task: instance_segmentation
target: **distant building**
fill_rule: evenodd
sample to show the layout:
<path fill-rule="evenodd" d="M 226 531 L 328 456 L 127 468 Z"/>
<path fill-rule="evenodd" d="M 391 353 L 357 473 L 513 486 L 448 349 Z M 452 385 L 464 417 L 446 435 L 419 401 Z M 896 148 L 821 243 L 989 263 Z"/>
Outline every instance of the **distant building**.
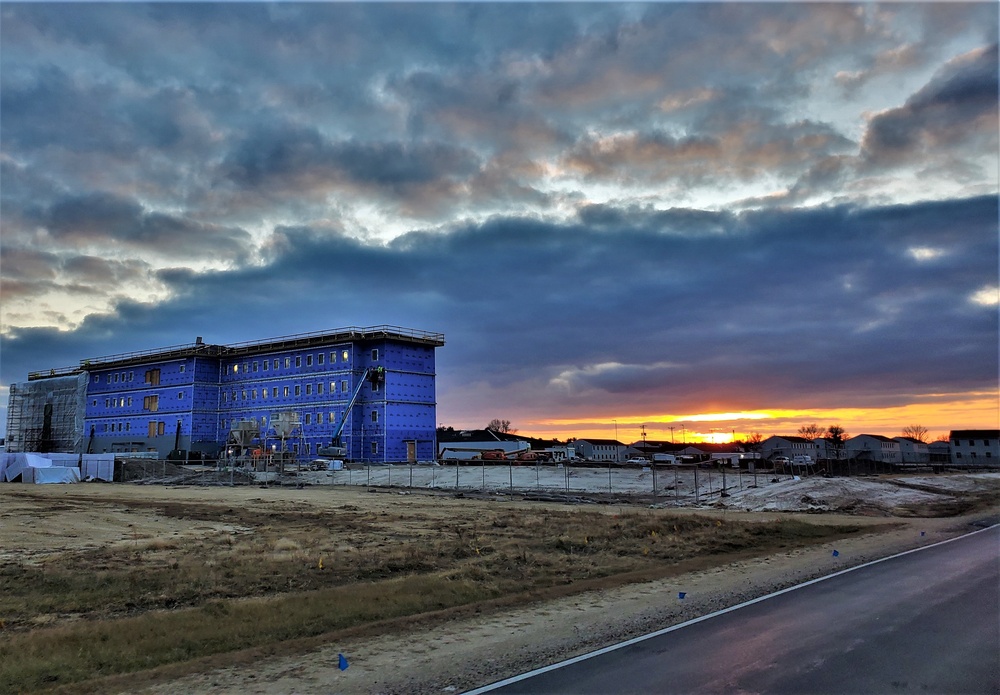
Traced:
<path fill-rule="evenodd" d="M 435 349 L 445 344 L 442 334 L 388 326 L 354 327 L 227 345 L 208 345 L 199 338 L 192 344 L 81 360 L 79 367 L 30 373 L 25 384 L 12 384 L 8 417 L 8 441 L 17 443 L 17 451 L 64 451 L 69 453 L 154 452 L 161 458 L 215 457 L 235 442 L 269 451 L 285 451 L 296 460 L 310 459 L 338 433 L 349 459 L 378 462 L 428 460 L 436 457 Z"/>
<path fill-rule="evenodd" d="M 655 454 L 671 454 L 678 455 L 681 450 L 685 448 L 685 444 L 674 443 L 662 441 L 650 440 L 640 440 L 629 444 L 622 453 L 623 461 L 632 458 L 644 458 L 651 461 Z"/>
<path fill-rule="evenodd" d="M 899 443 L 902 463 L 928 463 L 930 460 L 930 454 L 927 444 L 915 438 L 902 436 L 893 438 Z"/>
<path fill-rule="evenodd" d="M 951 464 L 962 466 L 996 466 L 1000 465 L 1000 430 L 957 430 L 951 431 L 949 438 L 951 446 Z"/>
<path fill-rule="evenodd" d="M 845 447 L 848 457 L 860 460 L 888 463 L 902 463 L 900 443 L 893 439 L 881 435 L 867 434 L 861 434 L 846 440 Z"/>
<path fill-rule="evenodd" d="M 498 432 L 490 429 L 481 430 L 438 430 L 438 458 L 445 460 L 468 460 L 479 459 L 484 451 L 504 451 L 506 456 L 529 451 L 531 447 L 529 442 L 515 434 Z"/>
<path fill-rule="evenodd" d="M 624 460 L 624 453 L 626 449 L 626 445 L 616 440 L 608 439 L 577 439 L 573 444 L 577 456 L 592 461 L 618 462 Z"/>
<path fill-rule="evenodd" d="M 799 436 L 780 436 L 774 435 L 762 441 L 760 445 L 761 457 L 767 459 L 782 456 L 791 459 L 795 456 L 807 455 L 814 460 L 818 459 L 816 447 L 812 440 Z"/>
<path fill-rule="evenodd" d="M 936 441 L 928 444 L 929 460 L 932 463 L 938 463 L 949 464 L 951 461 L 951 446 L 949 441 Z"/>

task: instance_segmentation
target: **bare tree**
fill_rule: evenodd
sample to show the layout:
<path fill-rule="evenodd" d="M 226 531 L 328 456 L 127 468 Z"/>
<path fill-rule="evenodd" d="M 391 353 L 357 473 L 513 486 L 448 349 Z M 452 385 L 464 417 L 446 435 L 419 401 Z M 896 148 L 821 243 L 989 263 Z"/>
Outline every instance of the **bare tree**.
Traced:
<path fill-rule="evenodd" d="M 825 431 L 824 428 L 815 423 L 799 426 L 798 434 L 802 437 L 812 440 L 822 437 Z"/>
<path fill-rule="evenodd" d="M 499 433 L 511 434 L 515 434 L 518 430 L 510 426 L 512 421 L 504 419 L 495 418 L 486 425 L 486 429 Z"/>
<path fill-rule="evenodd" d="M 902 429 L 902 436 L 912 438 L 922 442 L 926 442 L 926 439 L 929 433 L 928 429 L 921 425 L 915 424 L 913 425 L 908 425 Z"/>

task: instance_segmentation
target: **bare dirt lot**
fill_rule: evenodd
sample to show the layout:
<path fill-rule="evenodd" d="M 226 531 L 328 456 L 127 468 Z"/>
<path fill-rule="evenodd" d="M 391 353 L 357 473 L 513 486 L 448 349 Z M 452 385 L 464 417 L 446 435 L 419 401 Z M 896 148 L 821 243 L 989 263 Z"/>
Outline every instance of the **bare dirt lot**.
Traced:
<path fill-rule="evenodd" d="M 719 507 L 664 509 L 635 504 L 577 505 L 525 501 L 519 495 L 458 496 L 451 492 L 345 487 L 200 488 L 121 485 L 0 486 L 0 690 L 31 690 L 249 693 L 430 693 L 462 690 L 704 614 L 836 570 L 954 536 L 999 516 L 1000 474 L 853 481 L 816 478 L 739 491 Z M 338 667 L 343 653 L 350 668 Z"/>

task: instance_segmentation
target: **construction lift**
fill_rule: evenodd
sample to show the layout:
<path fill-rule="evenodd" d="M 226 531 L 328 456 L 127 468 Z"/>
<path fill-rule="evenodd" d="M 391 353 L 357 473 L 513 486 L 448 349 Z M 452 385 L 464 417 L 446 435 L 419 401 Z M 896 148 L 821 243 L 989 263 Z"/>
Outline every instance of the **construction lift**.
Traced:
<path fill-rule="evenodd" d="M 340 439 L 349 415 L 359 396 L 361 390 L 366 382 L 374 386 L 385 382 L 385 370 L 383 366 L 366 368 L 343 412 L 343 416 L 332 437 L 330 446 L 322 447 L 317 450 L 318 456 L 327 459 L 346 461 L 347 457 L 347 449 Z"/>

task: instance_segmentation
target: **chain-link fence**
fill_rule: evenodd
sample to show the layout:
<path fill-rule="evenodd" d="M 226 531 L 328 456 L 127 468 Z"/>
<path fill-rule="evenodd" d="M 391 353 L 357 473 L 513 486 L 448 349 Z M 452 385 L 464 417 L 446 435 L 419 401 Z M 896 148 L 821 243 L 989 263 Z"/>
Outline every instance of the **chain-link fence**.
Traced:
<path fill-rule="evenodd" d="M 317 485 L 406 488 L 545 496 L 571 496 L 641 498 L 655 503 L 684 505 L 712 503 L 737 491 L 795 477 L 788 473 L 777 474 L 772 470 L 752 471 L 713 466 L 705 467 L 666 464 L 642 467 L 628 467 L 614 464 L 604 467 L 543 464 L 525 465 L 503 464 L 449 465 L 423 464 L 337 465 L 336 469 L 312 470 L 308 466 L 286 465 L 281 469 L 258 465 L 259 470 L 236 466 L 191 465 L 159 460 L 120 461 L 116 468 L 115 481 L 151 484 L 194 485 L 270 485 L 293 486 Z"/>

